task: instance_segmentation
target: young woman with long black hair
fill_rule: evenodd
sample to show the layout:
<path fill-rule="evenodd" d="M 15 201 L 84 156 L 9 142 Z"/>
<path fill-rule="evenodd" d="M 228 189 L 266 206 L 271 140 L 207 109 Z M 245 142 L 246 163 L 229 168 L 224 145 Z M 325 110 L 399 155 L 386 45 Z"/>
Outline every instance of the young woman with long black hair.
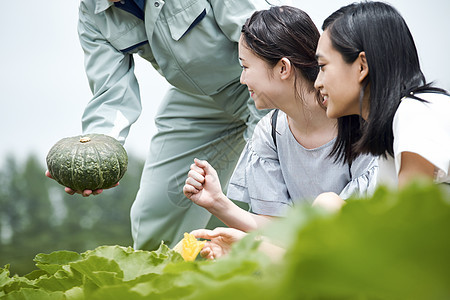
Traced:
<path fill-rule="evenodd" d="M 397 10 L 389 4 L 378 2 L 361 2 L 342 7 L 327 18 L 322 25 L 324 32 L 319 41 L 316 55 L 321 69 L 314 85 L 322 94 L 328 117 L 338 119 L 338 137 L 332 152 L 336 159 L 351 162 L 362 154 L 369 154 L 380 156 L 377 185 L 403 186 L 416 178 L 425 178 L 440 183 L 450 183 L 450 98 L 448 92 L 427 82 L 421 70 L 417 50 L 412 36 L 405 21 Z"/>

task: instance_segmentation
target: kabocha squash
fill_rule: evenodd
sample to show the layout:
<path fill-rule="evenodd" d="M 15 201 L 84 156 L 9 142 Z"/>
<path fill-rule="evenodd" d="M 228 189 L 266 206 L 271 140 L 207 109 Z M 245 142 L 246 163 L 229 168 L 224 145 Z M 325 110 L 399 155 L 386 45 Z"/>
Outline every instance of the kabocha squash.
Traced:
<path fill-rule="evenodd" d="M 120 180 L 127 170 L 128 158 L 126 151 L 120 143 L 112 137 L 101 134 L 86 134 L 88 135 L 64 138 L 57 142 L 50 150 L 46 159 L 48 170 L 53 178 L 60 184 L 76 191 L 91 190 L 110 188 Z"/>

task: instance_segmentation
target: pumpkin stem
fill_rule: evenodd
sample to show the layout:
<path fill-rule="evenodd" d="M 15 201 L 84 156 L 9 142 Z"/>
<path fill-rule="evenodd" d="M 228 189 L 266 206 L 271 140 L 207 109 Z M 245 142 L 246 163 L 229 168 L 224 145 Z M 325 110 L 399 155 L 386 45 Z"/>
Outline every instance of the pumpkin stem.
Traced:
<path fill-rule="evenodd" d="M 81 143 L 86 143 L 92 140 L 88 137 L 81 137 L 80 140 Z"/>

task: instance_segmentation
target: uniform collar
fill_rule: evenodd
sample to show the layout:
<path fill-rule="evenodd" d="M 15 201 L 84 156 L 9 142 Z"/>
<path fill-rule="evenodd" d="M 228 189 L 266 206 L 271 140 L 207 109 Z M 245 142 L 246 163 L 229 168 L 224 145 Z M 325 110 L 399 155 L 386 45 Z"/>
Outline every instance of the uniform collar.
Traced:
<path fill-rule="evenodd" d="M 114 3 L 108 0 L 96 0 L 95 3 L 95 14 L 101 13 L 102 12 L 109 8 L 110 6 L 114 5 Z"/>
<path fill-rule="evenodd" d="M 100 13 L 104 11 L 109 8 L 109 7 L 114 5 L 114 2 L 112 2 L 108 0 L 96 0 L 95 13 L 96 14 Z M 136 5 L 142 10 L 144 10 L 145 4 L 145 0 L 135 0 Z"/>
<path fill-rule="evenodd" d="M 143 12 L 145 8 L 145 0 L 134 0 L 134 1 L 139 8 L 140 8 Z"/>

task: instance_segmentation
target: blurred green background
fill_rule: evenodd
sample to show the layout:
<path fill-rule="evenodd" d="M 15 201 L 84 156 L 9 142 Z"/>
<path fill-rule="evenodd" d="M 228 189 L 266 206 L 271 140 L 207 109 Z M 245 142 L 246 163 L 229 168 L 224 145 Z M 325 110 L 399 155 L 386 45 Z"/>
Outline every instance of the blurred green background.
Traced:
<path fill-rule="evenodd" d="M 35 269 L 33 258 L 39 253 L 49 253 L 59 250 L 69 250 L 79 252 L 83 252 L 101 245 L 113 245 L 132 246 L 132 242 L 129 212 L 138 188 L 144 161 L 133 156 L 129 156 L 128 170 L 121 181 L 119 186 L 110 190 L 105 190 L 102 194 L 85 198 L 79 195 L 71 196 L 65 193 L 63 187 L 44 175 L 46 168 L 45 163 L 35 155 L 31 154 L 24 159 L 20 160 L 11 155 L 5 158 L 0 174 L 0 267 L 10 264 L 11 274 L 17 274 L 21 276 Z"/>

